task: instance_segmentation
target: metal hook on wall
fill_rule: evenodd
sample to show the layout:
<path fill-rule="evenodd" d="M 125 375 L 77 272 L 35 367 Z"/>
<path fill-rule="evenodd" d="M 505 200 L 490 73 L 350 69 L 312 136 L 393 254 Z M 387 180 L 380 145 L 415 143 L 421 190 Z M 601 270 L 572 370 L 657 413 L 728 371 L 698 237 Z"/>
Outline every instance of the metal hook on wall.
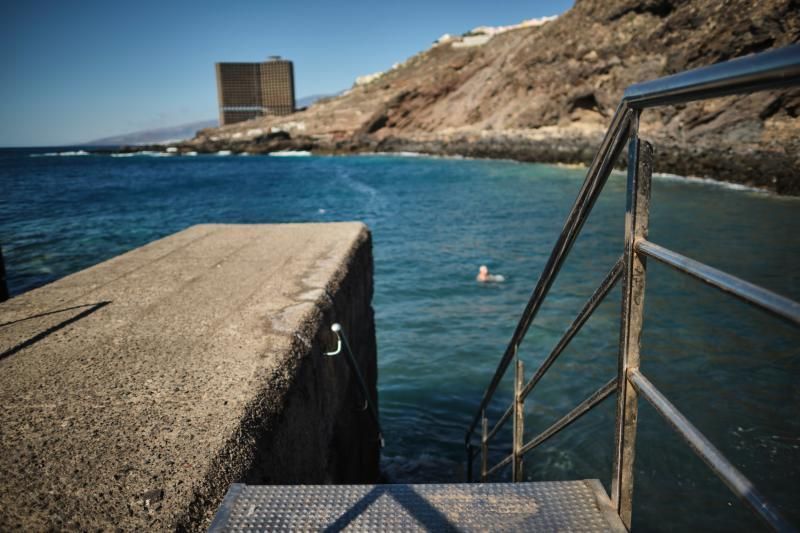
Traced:
<path fill-rule="evenodd" d="M 341 329 L 341 325 L 339 323 L 335 323 L 331 325 L 331 330 L 336 334 L 337 340 L 337 346 L 335 350 L 330 352 L 323 352 L 327 356 L 334 356 L 340 353 L 342 349 L 342 341 L 340 333 Z"/>

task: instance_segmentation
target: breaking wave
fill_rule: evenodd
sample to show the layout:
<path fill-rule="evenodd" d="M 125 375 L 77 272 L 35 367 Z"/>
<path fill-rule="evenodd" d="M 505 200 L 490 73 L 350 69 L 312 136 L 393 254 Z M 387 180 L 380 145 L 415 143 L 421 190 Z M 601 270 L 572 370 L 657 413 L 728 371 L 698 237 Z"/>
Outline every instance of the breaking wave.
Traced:
<path fill-rule="evenodd" d="M 83 156 L 87 156 L 91 154 L 83 150 L 78 150 L 76 151 L 52 152 L 37 154 L 29 154 L 29 157 L 62 157 Z"/>
<path fill-rule="evenodd" d="M 138 151 L 140 152 L 120 153 L 111 153 L 111 157 L 119 158 L 130 157 L 168 157 L 176 155 L 172 153 L 159 152 L 155 151 Z"/>
<path fill-rule="evenodd" d="M 274 157 L 307 157 L 312 155 L 310 151 L 294 150 L 285 150 L 283 151 L 278 151 L 269 153 L 269 156 Z"/>
<path fill-rule="evenodd" d="M 683 176 L 669 173 L 653 173 L 653 177 L 663 180 L 681 182 L 685 182 L 716 186 L 733 190 L 755 192 L 767 194 L 769 191 L 760 188 L 742 184 L 728 182 L 706 177 Z"/>

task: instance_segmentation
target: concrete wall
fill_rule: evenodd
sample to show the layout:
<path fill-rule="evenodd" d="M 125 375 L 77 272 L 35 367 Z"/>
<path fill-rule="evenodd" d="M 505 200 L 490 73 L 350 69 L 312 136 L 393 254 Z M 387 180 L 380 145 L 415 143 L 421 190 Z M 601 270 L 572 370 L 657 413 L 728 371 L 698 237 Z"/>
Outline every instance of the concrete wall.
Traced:
<path fill-rule="evenodd" d="M 336 346 L 330 323 L 342 323 L 376 401 L 376 349 L 372 307 L 372 262 L 370 232 L 360 223 L 237 226 L 205 225 L 194 227 L 0 304 L 0 475 L 0 529 L 204 529 L 230 483 L 355 483 L 377 481 L 379 452 L 376 427 L 367 411 L 360 411 L 358 386 L 343 356 L 327 357 L 322 352 Z"/>

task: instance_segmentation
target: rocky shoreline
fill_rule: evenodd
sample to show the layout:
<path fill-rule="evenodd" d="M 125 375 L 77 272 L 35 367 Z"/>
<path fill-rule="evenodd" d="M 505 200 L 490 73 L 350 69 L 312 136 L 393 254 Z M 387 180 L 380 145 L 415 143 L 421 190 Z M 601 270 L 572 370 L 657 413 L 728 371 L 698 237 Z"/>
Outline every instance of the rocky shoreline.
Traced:
<path fill-rule="evenodd" d="M 589 136 L 560 135 L 556 132 L 534 138 L 523 133 L 494 132 L 490 134 L 428 135 L 417 137 L 387 137 L 377 140 L 369 136 L 340 140 L 321 139 L 303 135 L 292 137 L 289 133 L 281 131 L 244 139 L 198 137 L 181 143 L 165 145 L 126 146 L 113 151 L 118 153 L 155 152 L 182 154 L 208 154 L 223 153 L 260 155 L 278 152 L 308 151 L 320 155 L 341 155 L 365 153 L 399 153 L 412 152 L 430 155 L 512 160 L 524 162 L 589 165 L 594 157 L 602 139 L 603 132 L 599 130 Z M 666 140 L 655 140 L 656 159 L 654 168 L 657 172 L 705 178 L 762 189 L 781 195 L 800 196 L 800 183 L 797 158 L 784 153 L 749 147 L 712 146 L 699 144 L 688 146 Z M 624 152 L 617 163 L 618 168 L 624 168 L 627 156 Z M 112 150 L 100 151 L 94 153 L 107 153 Z"/>
<path fill-rule="evenodd" d="M 418 152 L 428 154 L 589 165 L 627 86 L 636 83 L 800 42 L 800 13 L 794 0 L 727 0 L 723 3 L 712 0 L 576 0 L 574 7 L 558 17 L 498 28 L 479 27 L 461 36 L 444 35 L 425 50 L 383 72 L 360 78 L 351 89 L 286 117 L 266 116 L 250 121 L 201 131 L 192 139 L 167 147 L 143 147 L 150 150 L 171 150 L 175 153 L 271 153 L 281 151 L 310 151 L 324 155 L 369 152 Z M 788 88 L 647 110 L 640 118 L 640 134 L 656 146 L 656 172 L 702 177 L 765 189 L 784 195 L 800 195 L 800 88 Z"/>

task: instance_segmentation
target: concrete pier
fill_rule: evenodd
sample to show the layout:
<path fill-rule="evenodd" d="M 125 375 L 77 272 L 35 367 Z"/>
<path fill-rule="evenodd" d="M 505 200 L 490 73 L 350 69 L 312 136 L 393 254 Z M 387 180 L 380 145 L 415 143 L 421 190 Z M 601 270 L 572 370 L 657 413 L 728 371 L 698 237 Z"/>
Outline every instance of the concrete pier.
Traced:
<path fill-rule="evenodd" d="M 336 346 L 329 325 L 341 322 L 375 399 L 376 351 L 372 307 L 372 262 L 370 233 L 359 223 L 267 225 L 198 225 L 0 304 L 0 529 L 55 529 L 194 530 L 206 528 L 230 484 L 374 483 L 378 475 L 378 432 L 367 411 L 359 411 L 357 383 L 342 356 L 327 357 L 321 353 Z"/>

